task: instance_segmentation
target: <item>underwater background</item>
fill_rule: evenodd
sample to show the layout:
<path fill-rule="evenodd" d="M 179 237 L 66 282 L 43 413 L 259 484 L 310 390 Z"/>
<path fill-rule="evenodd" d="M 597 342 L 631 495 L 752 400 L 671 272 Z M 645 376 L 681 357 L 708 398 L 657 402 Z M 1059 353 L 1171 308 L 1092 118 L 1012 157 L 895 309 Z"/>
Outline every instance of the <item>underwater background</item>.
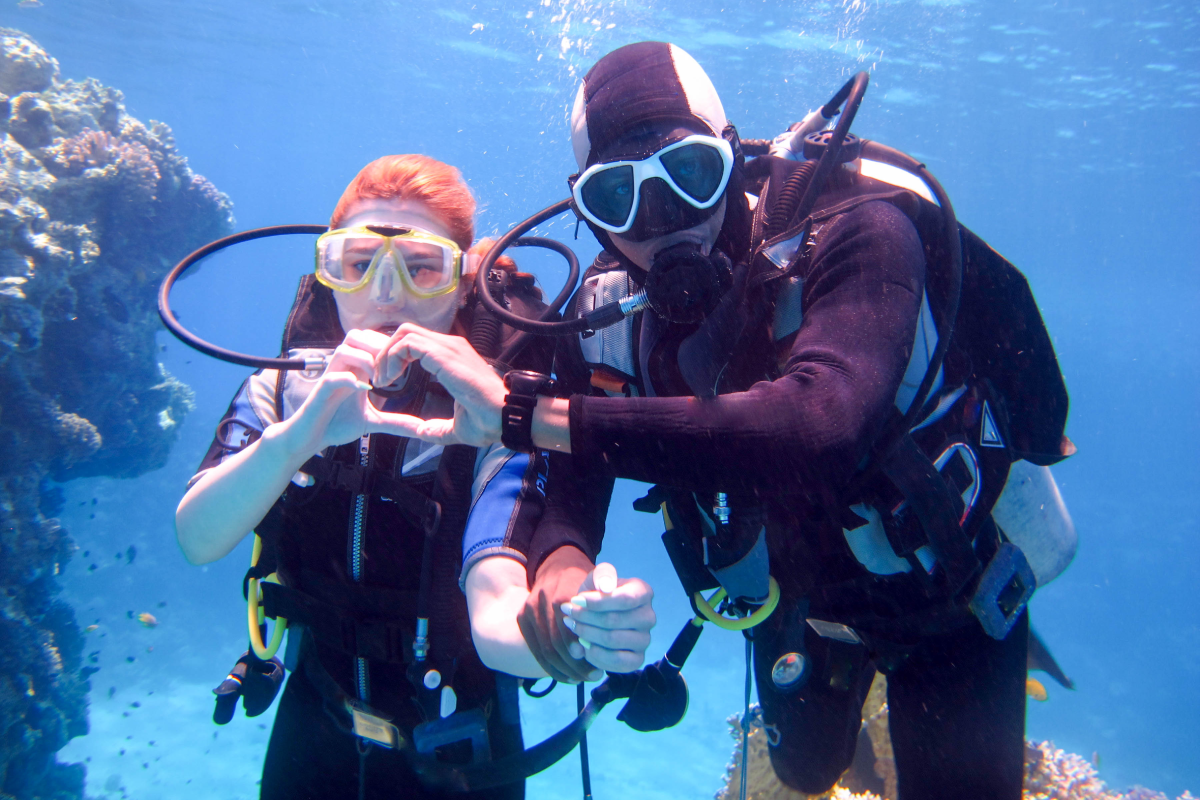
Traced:
<path fill-rule="evenodd" d="M 1072 398 L 1068 433 L 1080 452 L 1053 470 L 1081 537 L 1076 562 L 1032 600 L 1032 621 L 1078 688 L 1070 692 L 1048 681 L 1049 700 L 1029 703 L 1027 735 L 1090 758 L 1109 787 L 1147 786 L 1174 796 L 1200 788 L 1200 456 L 1200 150 L 1200 9 L 1194 3 L 925 0 L 921 2 L 582 2 L 575 0 L 487 2 L 182 2 L 178 0 L 0 0 L 0 26 L 24 31 L 58 60 L 62 79 L 93 78 L 120 91 L 130 117 L 167 123 L 187 167 L 212 182 L 200 230 L 182 230 L 163 214 L 109 220 L 146 233 L 128 237 L 126 263 L 172 260 L 222 231 L 222 191 L 233 204 L 234 230 L 289 223 L 325 223 L 345 184 L 370 160 L 388 153 L 423 152 L 461 168 L 480 202 L 478 234 L 498 233 L 566 195 L 566 176 L 574 171 L 566 124 L 578 81 L 599 55 L 626 43 L 653 38 L 679 43 L 707 69 L 743 138 L 770 138 L 825 100 L 856 70 L 869 69 L 872 81 L 854 131 L 908 152 L 926 163 L 952 197 L 959 219 L 1026 272 L 1053 338 Z M 252 798 L 273 714 L 214 726 L 211 691 L 245 647 L 245 609 L 240 592 L 249 546 L 208 567 L 188 566 L 175 543 L 172 513 L 246 370 L 203 357 L 159 330 L 156 357 L 192 394 L 170 384 L 169 414 L 150 458 L 136 441 L 104 439 L 104 469 L 52 470 L 62 494 L 53 510 L 78 549 L 55 578 L 85 633 L 81 656 L 92 667 L 88 734 L 71 739 L 58 760 L 86 763 L 88 797 Z M 720 788 L 733 743 L 724 719 L 740 710 L 744 666 L 739 636 L 709 629 L 684 671 L 693 692 L 688 716 L 678 727 L 655 734 L 635 733 L 606 712 L 589 735 L 595 798 L 707 798 Z M 311 239 L 294 237 L 249 244 L 212 259 L 176 288 L 173 306 L 193 332 L 234 349 L 273 355 L 298 279 L 311 269 Z M 625 575 L 640 575 L 656 586 L 659 623 L 647 660 L 659 658 L 689 612 L 659 541 L 660 520 L 629 508 L 644 487 L 624 482 L 614 497 L 604 555 Z M 91 370 L 94 392 L 120 385 L 124 339 L 87 344 L 49 337 L 41 345 L 64 371 Z M 574 692 L 561 688 L 543 701 L 521 700 L 528 744 L 539 740 L 574 716 Z M 527 784 L 530 798 L 579 798 L 579 760 L 574 754 Z M 515 256 L 553 295 L 566 272 L 550 255 L 520 251 Z M 130 281 L 128 304 L 153 302 L 154 287 Z M 541 230 L 569 241 L 573 227 L 564 216 Z M 575 245 L 583 261 L 598 249 L 586 232 Z"/>

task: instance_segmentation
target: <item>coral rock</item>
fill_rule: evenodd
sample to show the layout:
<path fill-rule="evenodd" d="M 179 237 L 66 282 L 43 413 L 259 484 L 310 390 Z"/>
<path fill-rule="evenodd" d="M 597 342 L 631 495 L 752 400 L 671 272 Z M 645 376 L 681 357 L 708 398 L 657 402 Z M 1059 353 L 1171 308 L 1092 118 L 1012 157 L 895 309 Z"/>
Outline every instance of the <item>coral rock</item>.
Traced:
<path fill-rule="evenodd" d="M 63 502 L 52 482 L 89 475 L 133 476 L 162 466 L 192 403 L 192 391 L 168 374 L 157 360 L 156 288 L 170 265 L 198 246 L 228 233 L 232 227 L 231 204 L 210 182 L 193 173 L 176 149 L 170 129 L 161 123 L 144 124 L 126 114 L 121 93 L 92 80 L 60 80 L 57 62 L 26 35 L 0 28 L 0 91 L 9 133 L 0 132 L 0 387 L 0 585 L 0 797 L 69 799 L 82 797 L 84 766 L 57 763 L 55 754 L 70 738 L 87 733 L 88 670 L 82 666 L 83 639 L 71 608 L 57 600 L 57 576 L 75 548 L 69 534 L 54 517 Z"/>
<path fill-rule="evenodd" d="M 27 149 L 39 148 L 50 144 L 54 136 L 53 113 L 49 104 L 37 94 L 23 92 L 11 101 L 11 110 L 8 127 L 10 135 L 20 144 Z"/>
<path fill-rule="evenodd" d="M 828 792 L 818 795 L 806 795 L 783 784 L 772 767 L 768 746 L 769 731 L 765 730 L 758 706 L 751 706 L 747 767 L 747 800 L 894 800 L 897 796 L 896 769 L 887 721 L 886 680 L 877 674 L 863 709 L 863 730 L 868 734 L 875 761 L 874 770 L 886 787 L 882 795 L 859 789 L 859 794 L 854 794 L 855 766 L 851 767 Z M 1170 800 L 1165 794 L 1141 787 L 1135 787 L 1122 791 L 1110 790 L 1087 759 L 1058 749 L 1050 742 L 1026 742 L 1023 800 Z M 734 715 L 727 720 L 736 743 L 731 761 L 726 770 L 725 785 L 715 796 L 716 800 L 737 800 L 740 793 L 741 767 L 741 715 Z M 1176 800 L 1197 800 L 1188 791 Z M 866 744 L 860 736 L 860 748 Z"/>
<path fill-rule="evenodd" d="M 0 62 L 0 91 L 8 95 L 14 95 L 24 92 L 40 92 L 50 87 L 59 70 L 58 61 L 52 57 L 34 41 L 20 31 L 0 27 L 0 50 L 5 56 Z"/>

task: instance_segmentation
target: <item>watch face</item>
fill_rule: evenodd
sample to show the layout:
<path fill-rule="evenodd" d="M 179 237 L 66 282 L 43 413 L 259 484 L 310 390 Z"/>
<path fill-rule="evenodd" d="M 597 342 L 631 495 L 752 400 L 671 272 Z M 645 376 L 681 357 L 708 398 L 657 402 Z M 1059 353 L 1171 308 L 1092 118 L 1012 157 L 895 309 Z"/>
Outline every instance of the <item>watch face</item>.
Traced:
<path fill-rule="evenodd" d="M 550 382 L 549 377 L 541 373 L 524 370 L 513 370 L 505 374 L 504 382 L 510 393 L 524 395 L 537 395 L 543 387 Z"/>

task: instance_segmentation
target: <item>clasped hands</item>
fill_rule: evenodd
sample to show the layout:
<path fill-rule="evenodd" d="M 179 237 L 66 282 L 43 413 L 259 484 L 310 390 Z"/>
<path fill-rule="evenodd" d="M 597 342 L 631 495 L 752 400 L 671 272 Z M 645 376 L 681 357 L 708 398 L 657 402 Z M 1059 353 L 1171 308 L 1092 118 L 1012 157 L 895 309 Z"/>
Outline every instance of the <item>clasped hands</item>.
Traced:
<path fill-rule="evenodd" d="M 416 438 L 443 445 L 458 444 L 486 447 L 500 440 L 500 415 L 506 392 L 502 379 L 462 337 L 438 333 L 407 322 L 391 336 L 375 331 L 351 330 L 332 356 L 320 380 L 292 420 L 292 438 L 311 453 L 376 432 Z M 600 678 L 600 670 L 629 673 L 642 665 L 655 621 L 652 589 L 641 579 L 618 579 L 615 568 L 608 564 L 595 565 L 578 549 L 566 545 L 543 559 L 517 622 L 530 651 L 549 676 L 565 683 Z M 380 411 L 369 401 L 370 389 L 395 383 L 413 362 L 417 362 L 455 398 L 454 419 L 423 420 L 419 417 Z"/>

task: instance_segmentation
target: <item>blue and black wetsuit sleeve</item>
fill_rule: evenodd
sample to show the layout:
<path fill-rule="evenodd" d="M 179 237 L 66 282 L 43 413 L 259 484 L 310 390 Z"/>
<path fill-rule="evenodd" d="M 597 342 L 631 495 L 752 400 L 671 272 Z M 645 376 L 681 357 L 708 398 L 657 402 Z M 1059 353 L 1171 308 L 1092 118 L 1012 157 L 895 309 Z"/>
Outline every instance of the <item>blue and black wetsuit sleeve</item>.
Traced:
<path fill-rule="evenodd" d="M 543 454 L 515 453 L 497 445 L 484 454 L 477 472 L 473 503 L 463 535 L 463 560 L 460 575 L 460 587 L 465 587 L 466 576 L 474 565 L 487 558 L 498 556 L 511 558 L 523 564 L 527 563 L 529 546 L 536 528 L 543 515 L 546 481 L 546 463 Z"/>

